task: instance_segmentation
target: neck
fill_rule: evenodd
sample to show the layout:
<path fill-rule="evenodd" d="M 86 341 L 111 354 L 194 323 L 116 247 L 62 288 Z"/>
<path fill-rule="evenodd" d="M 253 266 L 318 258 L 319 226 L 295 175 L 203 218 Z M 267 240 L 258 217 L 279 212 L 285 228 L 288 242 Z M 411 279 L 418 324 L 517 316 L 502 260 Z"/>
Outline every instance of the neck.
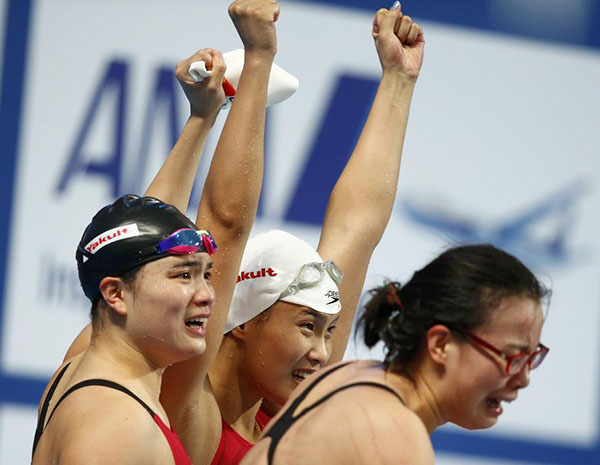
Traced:
<path fill-rule="evenodd" d="M 261 404 L 262 398 L 260 393 L 250 379 L 242 373 L 243 361 L 242 349 L 239 343 L 231 337 L 226 336 L 223 341 L 209 374 L 217 402 L 223 418 L 237 432 L 251 442 L 256 442 L 260 433 L 255 418 Z"/>
<path fill-rule="evenodd" d="M 162 373 L 165 367 L 160 366 L 149 359 L 119 331 L 106 330 L 93 334 L 89 347 L 85 353 L 80 366 L 84 371 L 84 377 L 103 377 L 122 384 L 135 391 L 137 395 L 143 396 L 158 405 Z"/>
<path fill-rule="evenodd" d="M 386 379 L 401 395 L 407 407 L 415 413 L 421 420 L 425 426 L 429 434 L 432 434 L 435 429 L 445 423 L 441 411 L 436 393 L 431 384 L 420 372 L 409 370 L 409 376 L 395 373 L 388 369 L 386 372 Z"/>

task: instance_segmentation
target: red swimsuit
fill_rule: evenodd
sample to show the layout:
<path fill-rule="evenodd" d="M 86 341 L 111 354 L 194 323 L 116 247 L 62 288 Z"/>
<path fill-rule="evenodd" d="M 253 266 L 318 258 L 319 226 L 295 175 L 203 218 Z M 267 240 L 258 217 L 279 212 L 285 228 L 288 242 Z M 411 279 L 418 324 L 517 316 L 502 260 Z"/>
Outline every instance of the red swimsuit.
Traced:
<path fill-rule="evenodd" d="M 210 465 L 237 465 L 247 453 L 254 445 L 241 436 L 222 418 L 222 433 L 218 449 Z M 259 410 L 256 416 L 256 421 L 262 431 L 271 418 L 264 411 Z"/>
<path fill-rule="evenodd" d="M 171 449 L 173 456 L 175 465 L 193 465 L 187 454 L 181 442 L 173 428 L 169 428 L 153 410 L 144 402 L 132 392 L 125 387 L 111 381 L 100 379 L 89 379 L 76 384 L 67 390 L 59 400 L 53 410 L 46 425 L 50 422 L 52 416 L 62 401 L 70 394 L 76 390 L 88 386 L 103 386 L 118 390 L 128 395 L 140 403 L 148 412 L 163 433 Z M 35 434 L 32 457 L 35 453 L 36 448 L 43 432 L 45 419 L 50 401 L 60 381 L 70 364 L 70 363 L 64 367 L 56 378 L 49 390 L 41 410 Z"/>

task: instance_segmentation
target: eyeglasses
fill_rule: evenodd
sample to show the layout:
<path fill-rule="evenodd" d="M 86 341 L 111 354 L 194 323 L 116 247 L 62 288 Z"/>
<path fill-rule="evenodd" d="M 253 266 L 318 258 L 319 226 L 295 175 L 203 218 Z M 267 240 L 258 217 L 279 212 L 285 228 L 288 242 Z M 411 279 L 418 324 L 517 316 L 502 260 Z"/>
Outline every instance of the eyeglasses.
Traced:
<path fill-rule="evenodd" d="M 468 337 L 472 342 L 491 351 L 506 361 L 506 367 L 505 371 L 507 375 L 514 375 L 520 372 L 526 365 L 532 370 L 540 366 L 549 351 L 549 348 L 540 343 L 533 353 L 522 352 L 511 356 L 502 351 L 465 329 L 460 327 L 452 326 L 451 329 L 461 333 Z"/>
<path fill-rule="evenodd" d="M 216 251 L 217 245 L 211 234 L 205 230 L 196 230 L 185 228 L 176 231 L 172 234 L 158 243 L 155 248 L 158 254 L 167 253 L 177 255 L 191 254 L 200 251 L 205 252 L 211 255 Z"/>
<path fill-rule="evenodd" d="M 340 268 L 331 260 L 328 260 L 324 262 L 313 262 L 305 264 L 301 267 L 293 281 L 280 296 L 281 298 L 298 293 L 301 290 L 316 286 L 322 281 L 326 272 L 330 276 L 337 286 L 339 286 L 343 278 L 343 274 Z"/>

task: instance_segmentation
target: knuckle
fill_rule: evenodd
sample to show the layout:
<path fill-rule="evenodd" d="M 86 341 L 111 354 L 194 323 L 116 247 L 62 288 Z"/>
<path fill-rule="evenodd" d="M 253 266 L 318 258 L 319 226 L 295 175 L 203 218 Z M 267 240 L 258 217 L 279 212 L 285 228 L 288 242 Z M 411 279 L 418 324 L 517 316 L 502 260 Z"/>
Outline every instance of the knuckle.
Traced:
<path fill-rule="evenodd" d="M 185 65 L 186 63 L 185 61 L 181 61 L 177 63 L 174 68 L 174 72 L 177 78 L 180 78 L 183 74 L 186 67 Z"/>
<path fill-rule="evenodd" d="M 239 4 L 238 2 L 235 2 L 231 4 L 228 9 L 228 12 L 230 16 L 238 16 L 241 14 L 242 8 Z"/>

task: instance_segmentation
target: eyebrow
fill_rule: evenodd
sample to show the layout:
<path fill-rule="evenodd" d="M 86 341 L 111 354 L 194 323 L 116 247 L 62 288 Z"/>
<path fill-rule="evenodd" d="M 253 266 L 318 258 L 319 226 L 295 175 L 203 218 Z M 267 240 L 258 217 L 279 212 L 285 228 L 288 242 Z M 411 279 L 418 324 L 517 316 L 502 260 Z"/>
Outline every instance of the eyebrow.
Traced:
<path fill-rule="evenodd" d="M 302 315 L 305 316 L 312 316 L 316 319 L 322 324 L 326 323 L 327 317 L 323 314 L 322 313 L 315 310 L 309 309 L 305 309 L 307 310 L 303 310 Z M 339 314 L 331 323 L 332 324 L 336 324 L 339 319 Z"/>
<path fill-rule="evenodd" d="M 198 260 L 190 259 L 185 261 L 176 263 L 171 266 L 172 269 L 175 269 L 187 267 L 202 267 L 203 263 L 202 260 Z M 212 269 L 213 265 L 213 263 L 212 262 L 208 262 L 206 266 L 206 270 Z"/>
<path fill-rule="evenodd" d="M 526 353 L 530 352 L 529 347 L 529 345 L 516 343 L 510 343 L 506 345 L 508 346 L 506 347 L 512 348 L 517 350 L 521 353 Z M 540 344 L 537 344 L 534 349 L 535 350 L 539 345 Z"/>

